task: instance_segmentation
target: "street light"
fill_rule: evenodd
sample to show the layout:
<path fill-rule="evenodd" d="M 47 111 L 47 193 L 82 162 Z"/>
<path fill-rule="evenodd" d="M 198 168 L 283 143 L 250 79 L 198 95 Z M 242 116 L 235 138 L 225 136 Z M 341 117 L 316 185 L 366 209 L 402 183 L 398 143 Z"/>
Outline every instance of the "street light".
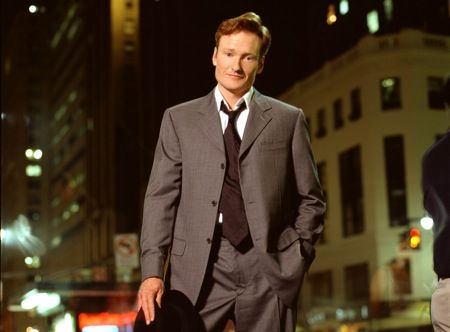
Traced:
<path fill-rule="evenodd" d="M 47 249 L 44 243 L 37 237 L 32 234 L 32 230 L 28 218 L 21 214 L 20 214 L 9 229 L 2 229 L 0 234 L 2 243 L 6 245 L 17 244 L 20 248 L 26 257 L 31 256 L 41 256 L 45 254 Z"/>
<path fill-rule="evenodd" d="M 431 230 L 433 228 L 434 222 L 432 218 L 427 215 L 420 219 L 420 223 L 421 227 L 425 229 L 426 230 Z"/>

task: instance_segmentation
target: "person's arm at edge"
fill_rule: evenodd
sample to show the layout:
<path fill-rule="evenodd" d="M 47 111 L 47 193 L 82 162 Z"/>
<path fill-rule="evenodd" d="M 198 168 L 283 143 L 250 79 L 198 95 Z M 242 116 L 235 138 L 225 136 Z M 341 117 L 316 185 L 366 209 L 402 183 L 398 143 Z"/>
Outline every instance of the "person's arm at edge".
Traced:
<path fill-rule="evenodd" d="M 138 296 L 138 304 L 143 310 L 147 324 L 155 319 L 155 313 L 154 302 L 161 306 L 161 298 L 164 291 L 164 269 L 172 239 L 172 232 L 178 206 L 181 184 L 181 148 L 173 124 L 170 111 L 166 111 L 162 120 L 158 142 L 156 147 L 153 165 L 144 201 L 143 218 L 140 243 L 141 247 L 141 260 L 142 282 Z"/>
<path fill-rule="evenodd" d="M 309 135 L 303 111 L 299 108 L 299 112 L 294 133 L 292 144 L 292 155 L 298 195 L 299 195 L 299 204 L 295 224 L 295 228 L 300 237 L 302 253 L 310 266 L 315 256 L 315 252 L 314 245 L 320 235 L 323 231 L 323 224 L 326 205 L 321 186 L 318 177 L 316 166 L 311 147 Z"/>

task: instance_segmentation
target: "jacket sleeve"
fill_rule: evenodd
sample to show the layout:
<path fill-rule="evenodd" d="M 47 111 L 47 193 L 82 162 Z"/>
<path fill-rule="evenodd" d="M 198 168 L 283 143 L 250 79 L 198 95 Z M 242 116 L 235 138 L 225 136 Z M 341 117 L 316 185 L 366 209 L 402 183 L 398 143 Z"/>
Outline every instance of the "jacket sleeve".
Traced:
<path fill-rule="evenodd" d="M 143 280 L 149 277 L 164 277 L 164 268 L 172 240 L 172 231 L 175 220 L 180 196 L 181 186 L 182 163 L 180 143 L 176 134 L 172 120 L 171 113 L 166 110 L 162 120 L 159 137 L 157 144 L 152 168 L 144 202 L 143 215 L 143 219 L 140 242 L 141 248 L 141 268 Z"/>
<path fill-rule="evenodd" d="M 305 257 L 309 264 L 314 260 L 315 254 L 314 245 L 320 235 L 323 231 L 324 216 L 326 205 L 321 186 L 318 177 L 317 170 L 311 147 L 309 135 L 304 115 L 302 110 L 299 110 L 292 143 L 292 157 L 298 196 L 298 208 L 295 223 L 295 228 L 300 237 L 302 253 Z"/>

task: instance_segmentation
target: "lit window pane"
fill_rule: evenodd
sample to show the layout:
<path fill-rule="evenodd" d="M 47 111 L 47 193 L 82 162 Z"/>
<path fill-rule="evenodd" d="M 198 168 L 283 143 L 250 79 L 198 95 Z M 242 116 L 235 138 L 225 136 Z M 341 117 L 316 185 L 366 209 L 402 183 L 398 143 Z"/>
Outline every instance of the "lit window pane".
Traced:
<path fill-rule="evenodd" d="M 41 166 L 39 165 L 28 165 L 26 168 L 26 175 L 29 177 L 37 177 L 41 176 L 42 172 Z"/>
<path fill-rule="evenodd" d="M 367 26 L 370 33 L 374 33 L 378 31 L 379 29 L 379 20 L 378 13 L 375 9 L 367 14 Z"/>
<path fill-rule="evenodd" d="M 339 11 L 341 15 L 344 15 L 348 13 L 349 11 L 349 4 L 348 0 L 341 0 L 339 6 Z"/>
<path fill-rule="evenodd" d="M 399 77 L 391 77 L 389 78 L 385 78 L 380 81 L 381 98 L 382 108 L 383 110 L 387 110 L 398 109 L 401 107 L 400 81 Z"/>

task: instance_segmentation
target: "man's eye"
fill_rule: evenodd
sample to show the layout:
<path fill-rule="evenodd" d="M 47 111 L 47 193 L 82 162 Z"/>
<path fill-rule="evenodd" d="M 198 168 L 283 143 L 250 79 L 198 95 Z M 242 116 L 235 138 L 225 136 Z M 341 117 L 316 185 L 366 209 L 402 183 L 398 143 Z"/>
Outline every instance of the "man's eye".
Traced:
<path fill-rule="evenodd" d="M 225 52 L 225 54 L 227 57 L 231 57 L 232 55 L 232 53 L 230 52 Z"/>
<path fill-rule="evenodd" d="M 247 56 L 246 59 L 248 61 L 255 61 L 256 59 L 256 57 L 254 56 Z"/>

